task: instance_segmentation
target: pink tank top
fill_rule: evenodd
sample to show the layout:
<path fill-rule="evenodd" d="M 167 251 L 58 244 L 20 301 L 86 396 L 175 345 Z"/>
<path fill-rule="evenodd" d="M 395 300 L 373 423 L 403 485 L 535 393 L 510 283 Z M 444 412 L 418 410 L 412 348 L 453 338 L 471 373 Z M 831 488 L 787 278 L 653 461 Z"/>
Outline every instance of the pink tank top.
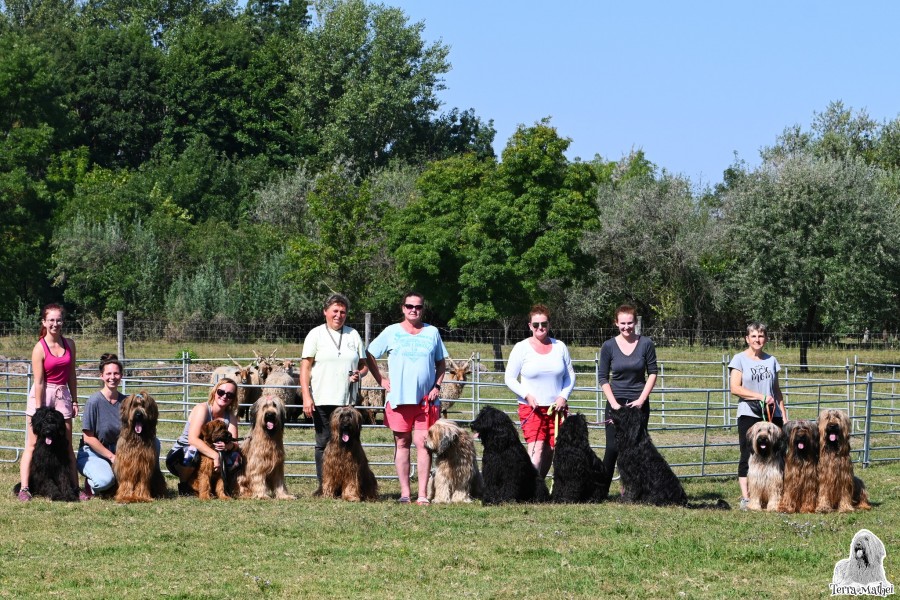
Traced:
<path fill-rule="evenodd" d="M 44 338 L 40 338 L 43 345 L 45 354 L 44 365 L 46 383 L 57 385 L 67 385 L 72 363 L 72 356 L 64 337 L 62 341 L 65 351 L 63 357 L 57 357 L 52 354 Z"/>

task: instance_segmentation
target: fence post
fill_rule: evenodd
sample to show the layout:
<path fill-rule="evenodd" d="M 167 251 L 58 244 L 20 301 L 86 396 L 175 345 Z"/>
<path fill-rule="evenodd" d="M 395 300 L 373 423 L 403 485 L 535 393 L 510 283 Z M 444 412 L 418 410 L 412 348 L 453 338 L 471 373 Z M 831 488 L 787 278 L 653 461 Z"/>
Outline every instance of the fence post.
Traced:
<path fill-rule="evenodd" d="M 186 351 L 182 351 L 182 381 L 184 382 L 183 391 L 183 415 L 185 420 L 187 420 L 189 413 L 188 407 L 190 402 L 190 372 L 189 368 L 190 360 L 190 354 Z"/>
<path fill-rule="evenodd" d="M 866 382 L 866 411 L 865 428 L 863 452 L 863 468 L 869 467 L 870 462 L 871 420 L 873 393 L 873 374 L 870 370 L 867 375 Z"/>
<path fill-rule="evenodd" d="M 707 390 L 706 397 L 706 404 L 702 451 L 701 460 L 701 476 L 705 476 L 706 459 L 706 455 L 708 440 L 709 422 L 710 396 L 711 392 Z"/>
<path fill-rule="evenodd" d="M 665 410 L 665 378 L 664 367 L 665 363 L 660 360 L 659 367 L 659 374 L 661 385 L 662 390 L 661 395 L 661 423 L 664 424 L 666 423 Z"/>
<path fill-rule="evenodd" d="M 478 411 L 480 411 L 480 393 L 481 384 L 480 379 L 482 362 L 481 364 L 480 352 L 476 352 L 474 375 L 473 379 L 474 381 L 474 390 L 472 406 L 472 420 L 474 420 Z"/>
<path fill-rule="evenodd" d="M 124 329 L 124 311 L 117 311 L 116 315 L 117 325 L 117 348 L 119 360 L 125 360 Z"/>
<path fill-rule="evenodd" d="M 599 380 L 599 351 L 595 351 L 595 397 L 596 419 L 597 423 L 601 421 L 601 402 L 602 392 Z"/>
<path fill-rule="evenodd" d="M 729 427 L 731 426 L 731 421 L 730 402 L 731 398 L 728 368 L 728 354 L 722 354 L 722 375 L 723 405 L 724 410 L 723 419 L 723 425 Z"/>

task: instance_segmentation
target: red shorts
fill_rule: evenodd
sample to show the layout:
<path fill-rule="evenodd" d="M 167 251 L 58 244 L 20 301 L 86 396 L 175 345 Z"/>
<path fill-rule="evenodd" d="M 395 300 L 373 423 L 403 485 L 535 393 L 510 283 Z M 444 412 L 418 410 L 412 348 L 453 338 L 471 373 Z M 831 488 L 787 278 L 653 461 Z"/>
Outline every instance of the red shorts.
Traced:
<path fill-rule="evenodd" d="M 551 448 L 555 447 L 555 439 L 554 430 L 556 414 L 547 415 L 548 407 L 539 406 L 533 410 L 527 403 L 519 403 L 518 408 L 518 413 L 524 437 L 527 443 L 531 443 L 537 441 L 548 441 Z M 560 425 L 562 422 L 563 416 L 560 414 Z"/>
<path fill-rule="evenodd" d="M 426 408 L 425 404 L 413 405 L 402 405 L 395 409 L 391 407 L 390 403 L 385 404 L 385 425 L 389 427 L 393 432 L 402 433 L 406 433 L 416 430 L 428 430 L 433 423 L 440 417 L 440 405 L 430 405 Z"/>

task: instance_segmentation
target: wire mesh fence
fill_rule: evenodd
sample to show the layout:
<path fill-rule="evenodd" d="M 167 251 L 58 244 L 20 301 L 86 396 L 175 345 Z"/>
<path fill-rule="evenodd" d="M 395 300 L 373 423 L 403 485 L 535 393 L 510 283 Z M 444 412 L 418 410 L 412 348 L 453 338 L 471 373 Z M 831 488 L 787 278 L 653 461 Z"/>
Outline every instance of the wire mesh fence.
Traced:
<path fill-rule="evenodd" d="M 652 395 L 649 432 L 678 475 L 682 477 L 735 476 L 738 458 L 736 400 L 728 391 L 727 354 L 719 360 L 695 361 L 661 361 L 657 386 Z M 837 408 L 851 415 L 853 458 L 864 465 L 900 459 L 900 407 L 900 382 L 895 365 L 849 363 L 811 366 L 802 374 L 792 365 L 783 365 L 779 376 L 791 419 L 814 419 L 823 408 Z M 233 364 L 231 356 L 193 359 L 185 353 L 180 360 L 161 358 L 127 359 L 121 390 L 127 394 L 145 390 L 154 396 L 160 408 L 159 436 L 165 452 L 181 432 L 192 407 L 208 398 L 212 373 L 216 366 Z M 443 405 L 448 417 L 466 426 L 486 404 L 500 408 L 517 421 L 517 399 L 505 386 L 501 360 L 474 355 L 472 372 L 457 399 Z M 14 462 L 20 459 L 24 438 L 24 409 L 32 380 L 29 361 L 0 359 L 0 461 Z M 592 446 L 602 455 L 605 439 L 602 422 L 605 403 L 599 384 L 599 355 L 590 360 L 575 360 L 576 386 L 569 400 L 570 410 L 588 416 Z M 277 386 L 288 390 L 293 400 L 289 413 L 294 417 L 285 428 L 286 468 L 287 477 L 315 477 L 313 424 L 303 419 L 295 386 Z M 383 425 L 366 425 L 363 435 L 364 447 L 378 478 L 394 477 L 392 435 Z M 79 396 L 85 398 L 100 385 L 94 363 L 78 361 Z M 371 411 L 378 422 L 383 418 L 378 407 L 358 407 L 363 411 Z M 250 424 L 243 420 L 238 427 L 246 433 Z M 250 362 L 253 358 L 235 357 L 238 362 Z M 73 430 L 81 430 L 78 417 Z"/>

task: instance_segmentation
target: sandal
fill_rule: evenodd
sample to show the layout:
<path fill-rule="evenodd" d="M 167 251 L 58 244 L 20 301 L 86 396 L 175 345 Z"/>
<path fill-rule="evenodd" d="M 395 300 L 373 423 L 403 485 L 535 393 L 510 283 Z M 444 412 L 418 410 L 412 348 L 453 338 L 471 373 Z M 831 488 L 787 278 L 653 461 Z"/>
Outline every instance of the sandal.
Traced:
<path fill-rule="evenodd" d="M 398 503 L 403 504 L 409 504 L 411 499 L 407 496 L 403 496 L 398 499 Z"/>
<path fill-rule="evenodd" d="M 417 500 L 416 504 L 422 506 L 429 506 L 430 502 L 427 498 L 423 497 L 419 497 Z"/>

